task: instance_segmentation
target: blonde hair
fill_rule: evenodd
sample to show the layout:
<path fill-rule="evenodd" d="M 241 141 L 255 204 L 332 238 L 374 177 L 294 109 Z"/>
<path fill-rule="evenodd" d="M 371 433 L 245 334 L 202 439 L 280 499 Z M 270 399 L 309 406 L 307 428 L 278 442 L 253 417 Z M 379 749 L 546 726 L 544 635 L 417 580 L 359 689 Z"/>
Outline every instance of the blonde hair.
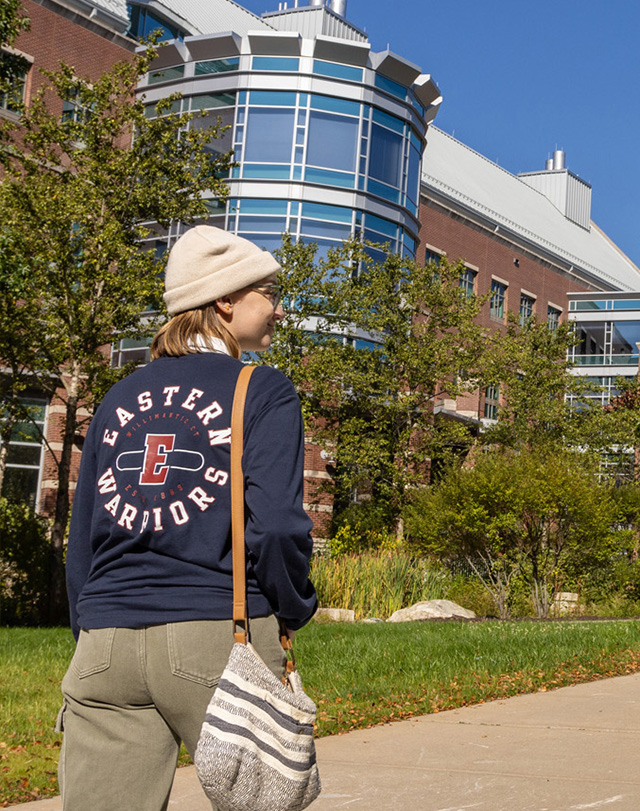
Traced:
<path fill-rule="evenodd" d="M 209 339 L 213 337 L 221 339 L 225 344 L 231 356 L 239 359 L 241 355 L 241 349 L 237 340 L 227 328 L 219 317 L 216 308 L 215 301 L 201 307 L 182 312 L 172 317 L 156 334 L 151 345 L 151 360 L 165 356 L 177 357 L 198 352 L 198 342 L 203 342 L 208 349 L 216 350 Z"/>

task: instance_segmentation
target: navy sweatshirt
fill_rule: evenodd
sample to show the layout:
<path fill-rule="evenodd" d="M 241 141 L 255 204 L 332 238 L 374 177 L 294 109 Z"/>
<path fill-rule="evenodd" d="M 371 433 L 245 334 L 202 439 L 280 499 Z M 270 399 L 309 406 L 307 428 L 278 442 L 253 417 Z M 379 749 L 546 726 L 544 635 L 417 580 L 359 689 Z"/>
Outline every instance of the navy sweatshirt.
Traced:
<path fill-rule="evenodd" d="M 119 382 L 107 394 L 88 429 L 74 501 L 67 554 L 67 580 L 72 628 L 77 639 L 80 628 L 135 627 L 171 622 L 232 618 L 232 576 L 230 518 L 230 421 L 234 388 L 242 363 L 220 353 L 199 353 L 176 358 L 160 358 Z M 291 383 L 281 372 L 265 366 L 256 368 L 250 381 L 245 410 L 243 471 L 245 479 L 248 616 L 275 614 L 291 629 L 298 629 L 310 619 L 318 603 L 307 573 L 312 549 L 311 524 L 302 507 L 304 437 L 299 401 Z"/>

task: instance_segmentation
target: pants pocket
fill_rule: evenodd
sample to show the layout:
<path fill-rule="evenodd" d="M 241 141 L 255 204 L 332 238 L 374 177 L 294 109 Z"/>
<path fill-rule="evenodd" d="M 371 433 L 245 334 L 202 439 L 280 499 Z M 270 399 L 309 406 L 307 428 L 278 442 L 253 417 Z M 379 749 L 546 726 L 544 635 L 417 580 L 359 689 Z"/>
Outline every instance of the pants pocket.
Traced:
<path fill-rule="evenodd" d="M 216 685 L 225 667 L 233 644 L 231 620 L 220 621 L 192 621 L 167 624 L 167 645 L 171 671 L 173 675 L 211 688 Z"/>
<path fill-rule="evenodd" d="M 71 667 L 76 676 L 81 679 L 104 671 L 110 667 L 113 644 L 116 628 L 105 628 L 101 629 L 81 630 L 76 649 L 71 663 Z"/>

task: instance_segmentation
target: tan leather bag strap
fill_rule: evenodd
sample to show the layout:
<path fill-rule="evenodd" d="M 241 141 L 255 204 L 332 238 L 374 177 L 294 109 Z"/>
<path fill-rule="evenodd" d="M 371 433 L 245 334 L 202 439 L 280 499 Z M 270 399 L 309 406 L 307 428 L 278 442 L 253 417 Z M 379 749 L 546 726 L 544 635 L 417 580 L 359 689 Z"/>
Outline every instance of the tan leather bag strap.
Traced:
<path fill-rule="evenodd" d="M 233 583 L 233 616 L 234 638 L 236 642 L 247 644 L 248 619 L 247 614 L 246 590 L 245 535 L 244 510 L 244 479 L 242 466 L 243 446 L 244 410 L 249 380 L 255 367 L 244 366 L 237 380 L 232 409 L 231 426 L 231 459 L 230 466 L 231 488 L 232 548 Z M 288 673 L 296 669 L 292 645 L 285 628 L 281 627 L 280 636 L 281 644 L 288 656 L 286 669 Z"/>
<path fill-rule="evenodd" d="M 236 642 L 247 643 L 246 571 L 245 556 L 244 495 L 244 479 L 242 467 L 244 410 L 249 380 L 256 367 L 244 366 L 240 372 L 236 385 L 233 402 L 231 424 L 231 460 L 230 465 L 231 487 L 232 549 L 233 581 L 233 610 L 234 638 Z M 242 631 L 237 630 L 240 624 Z"/>

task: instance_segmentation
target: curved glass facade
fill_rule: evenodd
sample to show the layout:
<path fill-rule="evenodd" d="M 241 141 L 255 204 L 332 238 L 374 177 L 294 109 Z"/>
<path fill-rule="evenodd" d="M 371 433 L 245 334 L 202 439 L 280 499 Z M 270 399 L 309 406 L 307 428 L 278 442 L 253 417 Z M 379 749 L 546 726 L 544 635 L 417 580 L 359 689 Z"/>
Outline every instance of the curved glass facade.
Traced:
<path fill-rule="evenodd" d="M 337 58 L 344 52 L 344 61 L 318 58 L 318 38 L 292 41 L 291 32 L 272 32 L 263 37 L 219 35 L 188 37 L 171 51 L 175 59 L 161 53 L 163 65 L 150 73 L 140 91 L 150 104 L 175 91 L 182 92 L 182 110 L 205 111 L 205 117 L 194 119 L 189 126 L 205 127 L 220 117 L 229 128 L 222 139 L 212 142 L 212 150 L 223 152 L 233 149 L 236 163 L 229 178 L 230 198 L 224 211 L 212 205 L 213 223 L 239 234 L 270 250 L 278 246 L 285 230 L 294 237 L 317 242 L 320 252 L 355 233 L 377 243 L 389 243 L 391 251 L 414 255 L 418 234 L 418 209 L 421 159 L 429 115 L 418 97 L 420 87 L 383 75 L 378 63 L 386 64 L 382 56 L 348 42 L 333 46 Z"/>

